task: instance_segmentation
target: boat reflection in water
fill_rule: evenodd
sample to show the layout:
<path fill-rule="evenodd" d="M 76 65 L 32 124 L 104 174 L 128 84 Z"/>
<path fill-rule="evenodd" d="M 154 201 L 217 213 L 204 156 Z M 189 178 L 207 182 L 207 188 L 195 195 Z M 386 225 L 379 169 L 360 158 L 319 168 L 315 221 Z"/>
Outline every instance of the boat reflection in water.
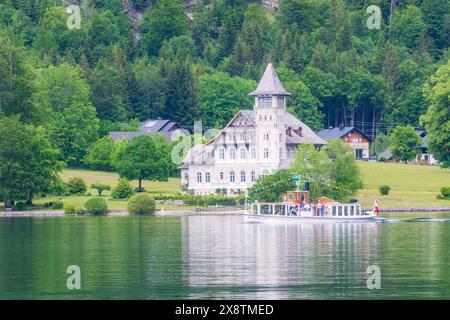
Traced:
<path fill-rule="evenodd" d="M 193 290 L 191 298 L 268 299 L 279 299 L 369 297 L 373 298 L 373 292 L 367 289 L 366 279 L 370 275 L 366 272 L 369 265 L 377 265 L 378 255 L 379 224 L 371 222 L 325 223 L 246 223 L 243 216 L 191 216 L 182 218 L 183 255 L 185 279 Z"/>

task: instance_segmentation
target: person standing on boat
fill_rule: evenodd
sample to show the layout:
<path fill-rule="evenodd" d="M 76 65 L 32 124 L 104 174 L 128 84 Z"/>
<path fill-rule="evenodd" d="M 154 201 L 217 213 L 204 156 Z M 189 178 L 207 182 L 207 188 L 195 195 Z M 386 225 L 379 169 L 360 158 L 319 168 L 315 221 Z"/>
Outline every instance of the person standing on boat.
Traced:
<path fill-rule="evenodd" d="M 376 197 L 374 203 L 374 207 L 373 211 L 376 212 L 376 216 L 379 216 L 379 209 L 378 200 Z"/>

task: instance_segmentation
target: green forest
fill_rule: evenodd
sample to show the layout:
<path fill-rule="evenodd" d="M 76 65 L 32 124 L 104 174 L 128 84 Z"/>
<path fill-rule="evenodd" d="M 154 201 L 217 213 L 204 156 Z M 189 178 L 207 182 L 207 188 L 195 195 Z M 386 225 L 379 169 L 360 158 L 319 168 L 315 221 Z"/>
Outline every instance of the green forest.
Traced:
<path fill-rule="evenodd" d="M 10 160 L 9 166 L 0 163 L 1 181 L 4 185 L 14 180 L 17 189 L 33 189 L 38 187 L 22 185 L 30 170 L 21 168 L 13 179 L 8 174 L 20 159 L 31 159 L 27 166 L 47 168 L 49 176 L 64 163 L 73 166 L 83 165 L 89 148 L 110 131 L 134 131 L 141 120 L 160 118 L 170 119 L 191 130 L 195 120 L 202 120 L 204 129 L 221 128 L 240 109 L 252 109 L 253 100 L 248 95 L 256 86 L 268 62 L 273 63 L 286 89 L 294 94 L 288 100 L 288 110 L 315 130 L 341 125 L 354 126 L 374 138 L 380 133 L 389 134 L 398 126 L 410 126 L 427 130 L 430 148 L 443 166 L 450 166 L 449 80 L 450 76 L 450 0 L 289 0 L 273 1 L 277 8 L 266 6 L 269 1 L 245 0 L 201 0 L 197 1 L 161 0 L 0 0 L 0 158 Z M 380 26 L 373 29 L 373 13 L 366 9 L 375 3 L 381 10 Z"/>

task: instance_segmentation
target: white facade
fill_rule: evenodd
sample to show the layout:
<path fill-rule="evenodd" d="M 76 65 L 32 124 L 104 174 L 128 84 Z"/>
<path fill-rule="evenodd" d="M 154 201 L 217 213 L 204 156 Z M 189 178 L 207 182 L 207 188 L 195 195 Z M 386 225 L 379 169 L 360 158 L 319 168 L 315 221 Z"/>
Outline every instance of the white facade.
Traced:
<path fill-rule="evenodd" d="M 311 143 L 317 145 L 322 145 L 326 142 L 320 138 L 306 125 L 286 111 L 286 97 L 291 94 L 285 91 L 272 65 L 269 64 L 256 90 L 249 95 L 255 96 L 254 110 L 242 110 L 238 112 L 216 137 L 204 145 L 198 145 L 192 148 L 185 159 L 181 172 L 181 182 L 198 195 L 214 194 L 219 188 L 231 195 L 246 191 L 258 177 L 270 174 L 279 169 L 287 169 L 292 160 L 298 145 L 302 143 Z"/>

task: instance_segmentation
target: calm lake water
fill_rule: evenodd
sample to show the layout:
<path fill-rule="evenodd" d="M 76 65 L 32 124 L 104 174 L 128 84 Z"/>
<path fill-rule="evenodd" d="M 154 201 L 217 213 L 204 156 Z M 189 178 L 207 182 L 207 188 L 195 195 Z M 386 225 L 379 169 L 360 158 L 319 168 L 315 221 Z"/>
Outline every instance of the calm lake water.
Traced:
<path fill-rule="evenodd" d="M 187 217 L 76 217 L 54 218 L 0 218 L 0 299 L 326 299 L 330 298 L 341 299 L 402 299 L 450 299 L 450 222 L 373 223 L 290 224 L 246 223 L 241 216 L 191 216 Z M 81 290 L 68 290 L 66 286 L 68 265 L 78 265 L 81 269 Z M 367 289 L 367 268 L 371 265 L 378 265 L 381 271 L 381 290 Z"/>

